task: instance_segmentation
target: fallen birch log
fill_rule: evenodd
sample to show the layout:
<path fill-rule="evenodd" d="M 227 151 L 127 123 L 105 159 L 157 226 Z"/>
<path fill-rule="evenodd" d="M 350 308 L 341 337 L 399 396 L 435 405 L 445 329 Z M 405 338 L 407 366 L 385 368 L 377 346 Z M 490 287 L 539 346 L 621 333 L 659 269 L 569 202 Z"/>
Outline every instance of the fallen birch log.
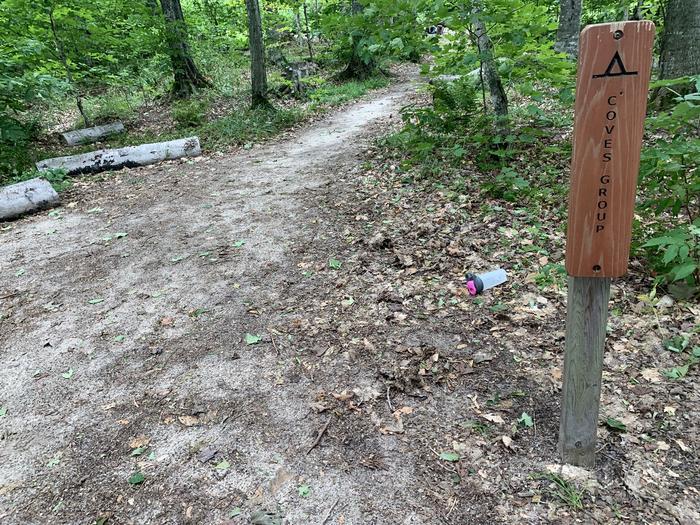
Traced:
<path fill-rule="evenodd" d="M 36 178 L 0 188 L 0 220 L 12 219 L 29 212 L 55 205 L 59 202 L 59 196 L 48 181 L 42 178 Z"/>
<path fill-rule="evenodd" d="M 191 137 L 172 141 L 133 146 L 116 149 L 104 149 L 78 155 L 60 157 L 44 160 L 35 164 L 39 172 L 51 169 L 63 169 L 69 174 L 94 173 L 126 167 L 133 167 L 150 165 L 165 160 L 186 157 L 197 156 L 201 154 L 201 150 L 198 137 Z"/>
<path fill-rule="evenodd" d="M 429 84 L 433 85 L 437 82 L 452 83 L 460 80 L 465 77 L 473 81 L 479 81 L 481 77 L 481 68 L 476 68 L 469 72 L 465 75 L 459 74 L 441 74 L 434 77 L 429 80 Z M 508 59 L 504 57 L 500 57 L 495 61 L 499 64 L 503 64 L 508 63 Z"/>
<path fill-rule="evenodd" d="M 473 81 L 478 81 L 480 77 L 480 69 L 478 68 L 469 72 L 465 75 L 458 75 L 442 74 L 430 79 L 429 84 L 433 85 L 440 82 L 449 84 L 460 80 L 463 78 L 467 78 Z"/>
<path fill-rule="evenodd" d="M 94 142 L 102 138 L 119 133 L 124 132 L 124 125 L 120 122 L 116 122 L 108 124 L 66 132 L 61 134 L 67 145 L 76 145 Z"/>
<path fill-rule="evenodd" d="M 449 83 L 457 81 L 461 79 L 463 75 L 457 75 L 441 74 L 429 80 L 429 84 L 433 85 L 434 84 L 440 82 Z"/>

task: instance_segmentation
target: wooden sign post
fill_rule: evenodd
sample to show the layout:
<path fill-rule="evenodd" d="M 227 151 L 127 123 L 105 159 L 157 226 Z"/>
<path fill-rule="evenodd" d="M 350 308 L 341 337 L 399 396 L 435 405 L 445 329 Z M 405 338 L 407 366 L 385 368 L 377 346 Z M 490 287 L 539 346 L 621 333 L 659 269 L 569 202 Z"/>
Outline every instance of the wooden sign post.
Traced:
<path fill-rule="evenodd" d="M 645 20 L 587 26 L 580 36 L 566 255 L 566 268 L 569 276 L 565 355 L 559 445 L 562 462 L 583 466 L 594 466 L 608 304 L 611 278 L 623 276 L 627 272 L 635 196 L 655 30 L 653 23 Z"/>

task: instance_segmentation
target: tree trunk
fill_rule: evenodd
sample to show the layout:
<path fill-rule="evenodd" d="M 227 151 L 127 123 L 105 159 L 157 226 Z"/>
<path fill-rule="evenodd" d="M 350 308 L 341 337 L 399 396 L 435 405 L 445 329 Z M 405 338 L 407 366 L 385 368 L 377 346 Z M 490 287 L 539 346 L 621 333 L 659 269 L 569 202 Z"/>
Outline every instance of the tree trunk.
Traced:
<path fill-rule="evenodd" d="M 180 0 L 160 0 L 165 20 L 166 38 L 174 76 L 174 83 L 172 89 L 172 95 L 177 98 L 187 98 L 193 94 L 196 88 L 203 88 L 211 85 L 199 71 L 191 56 L 188 40 L 187 30 L 181 5 Z"/>
<path fill-rule="evenodd" d="M 83 106 L 80 90 L 74 81 L 71 69 L 68 63 L 67 57 L 64 46 L 63 41 L 59 36 L 54 14 L 53 5 L 49 3 L 48 7 L 48 14 L 55 47 L 59 58 L 64 68 L 66 75 L 66 79 L 71 88 L 75 90 L 76 105 L 79 112 L 83 119 L 85 127 L 89 127 L 91 123 L 87 116 Z"/>
<path fill-rule="evenodd" d="M 297 42 L 301 46 L 303 46 L 302 37 L 303 32 L 302 31 L 300 17 L 299 10 L 298 7 L 295 11 L 294 19 L 295 21 L 295 34 L 296 32 L 295 38 Z"/>
<path fill-rule="evenodd" d="M 354 80 L 352 79 L 363 80 L 369 78 L 376 72 L 377 68 L 376 62 L 370 58 L 368 63 L 359 56 L 359 47 L 361 38 L 353 34 L 351 45 L 351 52 L 350 59 L 346 67 L 337 77 L 342 80 Z M 351 15 L 357 15 L 363 12 L 363 5 L 357 0 L 352 0 L 350 6 Z"/>
<path fill-rule="evenodd" d="M 306 1 L 303 4 L 303 10 L 305 22 L 306 30 L 306 36 L 309 54 L 310 60 L 313 63 L 314 59 L 311 41 L 311 35 L 307 10 Z"/>
<path fill-rule="evenodd" d="M 203 0 L 203 6 L 207 15 L 212 22 L 215 27 L 218 27 L 219 23 L 215 7 L 212 4 L 210 0 Z"/>
<path fill-rule="evenodd" d="M 575 58 L 578 53 L 578 47 L 581 19 L 582 0 L 560 0 L 560 5 L 559 22 L 554 49 L 560 52 L 566 53 Z"/>
<path fill-rule="evenodd" d="M 660 73 L 660 79 L 671 79 L 686 76 L 700 74 L 700 7 L 697 0 L 668 0 L 666 7 L 664 19 L 664 31 L 661 44 Z"/>
<path fill-rule="evenodd" d="M 632 14 L 630 17 L 630 20 L 635 20 L 640 21 L 643 19 L 641 14 L 642 2 L 644 0 L 638 0 L 638 1 Z"/>
<path fill-rule="evenodd" d="M 148 8 L 152 15 L 157 15 L 159 10 L 158 7 L 157 0 L 145 0 Z"/>
<path fill-rule="evenodd" d="M 485 25 L 481 19 L 481 11 L 478 7 L 475 11 L 474 21 L 475 35 L 480 56 L 481 66 L 482 72 L 488 86 L 494 111 L 499 120 L 503 120 L 508 114 L 508 100 L 498 72 L 493 52 L 493 44 L 487 32 Z"/>
<path fill-rule="evenodd" d="M 265 62 L 265 52 L 262 31 L 262 25 L 259 4 L 258 0 L 245 0 L 248 17 L 249 41 L 251 60 L 252 100 L 252 108 L 261 106 L 266 107 L 271 106 L 267 98 L 267 82 Z"/>

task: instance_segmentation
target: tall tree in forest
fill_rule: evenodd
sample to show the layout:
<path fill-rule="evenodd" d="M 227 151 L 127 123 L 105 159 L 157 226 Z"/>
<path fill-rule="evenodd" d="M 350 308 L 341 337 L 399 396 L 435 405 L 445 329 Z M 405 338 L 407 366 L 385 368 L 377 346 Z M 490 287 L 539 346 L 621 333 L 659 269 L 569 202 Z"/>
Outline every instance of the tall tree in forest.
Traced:
<path fill-rule="evenodd" d="M 306 37 L 309 54 L 309 59 L 312 63 L 314 60 L 314 58 L 311 41 L 312 36 L 309 25 L 309 21 L 306 0 L 303 3 L 303 10 L 306 29 Z"/>
<path fill-rule="evenodd" d="M 188 35 L 180 0 L 160 0 L 165 20 L 166 39 L 174 76 L 174 82 L 172 90 L 173 96 L 177 98 L 188 98 L 196 88 L 207 88 L 210 84 L 198 69 L 192 58 L 188 42 Z"/>
<path fill-rule="evenodd" d="M 670 79 L 690 75 L 700 74 L 700 6 L 697 0 L 667 0 L 664 19 L 664 31 L 661 44 L 660 69 L 660 79 Z"/>
<path fill-rule="evenodd" d="M 68 83 L 75 91 L 76 105 L 83 119 L 85 126 L 89 127 L 91 124 L 84 109 L 80 90 L 75 83 L 72 70 L 67 57 L 63 40 L 59 34 L 54 12 L 54 7 L 53 2 L 47 2 L 44 0 L 44 7 L 49 18 L 51 31 L 57 55 L 65 71 L 66 79 Z"/>
<path fill-rule="evenodd" d="M 574 57 L 578 55 L 578 44 L 581 20 L 582 0 L 560 0 L 559 23 L 554 47 L 557 51 L 569 54 Z"/>
<path fill-rule="evenodd" d="M 503 127 L 505 118 L 508 114 L 508 100 L 500 78 L 494 56 L 492 41 L 488 33 L 482 17 L 482 11 L 478 3 L 474 13 L 473 21 L 474 27 L 474 36 L 479 52 L 481 67 L 481 73 L 488 86 L 494 111 L 499 121 L 499 128 Z"/>
<path fill-rule="evenodd" d="M 259 4 L 258 0 L 245 0 L 248 17 L 249 41 L 251 60 L 252 102 L 252 107 L 270 107 L 271 105 L 267 98 L 267 81 L 265 61 L 265 51 L 262 30 L 262 24 Z"/>

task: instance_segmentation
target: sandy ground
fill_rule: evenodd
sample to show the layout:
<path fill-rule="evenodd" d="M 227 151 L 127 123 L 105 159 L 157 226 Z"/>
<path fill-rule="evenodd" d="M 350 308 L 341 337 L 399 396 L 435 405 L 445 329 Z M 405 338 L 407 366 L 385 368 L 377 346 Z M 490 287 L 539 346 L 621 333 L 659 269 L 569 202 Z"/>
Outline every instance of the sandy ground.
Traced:
<path fill-rule="evenodd" d="M 293 357 L 301 348 L 279 355 L 268 327 L 273 316 L 292 315 L 297 300 L 286 293 L 290 283 L 303 278 L 291 254 L 322 232 L 300 198 L 330 183 L 337 170 L 347 169 L 386 119 L 395 118 L 403 97 L 413 86 L 403 83 L 364 103 L 356 104 L 291 137 L 234 155 L 125 171 L 77 184 L 64 198 L 65 207 L 16 222 L 1 234 L 2 301 L 0 398 L 8 410 L 1 427 L 0 516 L 3 523 L 87 523 L 107 515 L 114 523 L 218 522 L 237 506 L 275 510 L 280 505 L 290 523 L 318 523 L 337 497 L 347 523 L 362 523 L 363 507 L 379 506 L 392 488 L 377 490 L 393 477 L 411 478 L 411 465 L 372 481 L 341 466 L 325 467 L 336 453 L 306 453 L 326 418 L 312 417 L 313 379 L 304 377 Z M 147 480 L 138 487 L 126 481 L 137 470 Z M 312 487 L 309 495 L 299 500 L 298 487 L 307 483 Z M 245 344 L 246 333 L 263 337 L 258 344 Z M 379 440 L 377 446 L 392 451 L 398 443 Z M 198 457 L 199 449 L 211 449 L 212 458 Z M 148 446 L 142 455 L 131 456 L 133 448 Z"/>
<path fill-rule="evenodd" d="M 698 311 L 686 308 L 639 310 L 630 283 L 614 286 L 612 315 L 601 414 L 627 423 L 627 434 L 600 427 L 599 463 L 595 471 L 561 471 L 556 462 L 564 292 L 528 284 L 516 247 L 531 240 L 508 208 L 483 217 L 484 203 L 404 186 L 391 159 L 383 159 L 371 143 L 396 125 L 400 106 L 412 97 L 416 84 L 404 81 L 279 139 L 242 152 L 82 178 L 64 195 L 61 208 L 0 226 L 0 500 L 0 522 L 11 524 L 214 523 L 266 525 L 394 525 L 522 523 L 698 523 L 697 381 L 665 381 L 656 367 L 672 365 L 659 326 L 691 332 Z M 513 275 L 511 283 L 474 302 L 463 291 L 464 269 L 481 269 L 503 263 Z M 557 486 L 542 475 L 550 469 L 583 490 L 584 508 L 576 511 L 557 495 Z M 524 411 L 534 419 L 531 428 L 518 422 Z"/>

